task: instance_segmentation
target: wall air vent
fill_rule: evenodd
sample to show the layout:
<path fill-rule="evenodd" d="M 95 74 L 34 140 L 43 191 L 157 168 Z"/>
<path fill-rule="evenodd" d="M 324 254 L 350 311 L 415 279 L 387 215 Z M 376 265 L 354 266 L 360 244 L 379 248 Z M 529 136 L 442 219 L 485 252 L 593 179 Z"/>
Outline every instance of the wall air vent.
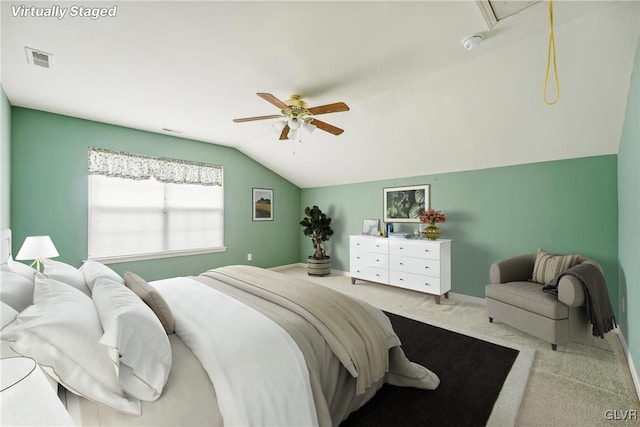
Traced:
<path fill-rule="evenodd" d="M 29 64 L 49 69 L 53 68 L 53 55 L 45 52 L 28 47 L 25 47 L 27 58 Z"/>

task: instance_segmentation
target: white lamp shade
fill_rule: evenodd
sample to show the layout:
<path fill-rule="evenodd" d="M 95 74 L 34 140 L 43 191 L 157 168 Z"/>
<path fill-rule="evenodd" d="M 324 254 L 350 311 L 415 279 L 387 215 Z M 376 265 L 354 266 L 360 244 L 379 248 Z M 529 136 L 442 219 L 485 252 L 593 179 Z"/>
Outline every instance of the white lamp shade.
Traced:
<path fill-rule="evenodd" d="M 304 129 L 310 134 L 314 132 L 316 128 L 316 126 L 312 124 L 308 123 L 305 122 L 303 125 L 303 129 Z"/>
<path fill-rule="evenodd" d="M 295 116 L 293 116 L 288 119 L 288 124 L 290 128 L 291 129 L 295 131 L 296 130 L 300 129 L 301 125 L 302 127 L 303 122 L 301 119 Z"/>
<path fill-rule="evenodd" d="M 289 131 L 288 140 L 295 141 L 300 141 L 301 131 L 300 129 L 292 129 Z"/>
<path fill-rule="evenodd" d="M 25 426 L 70 426 L 75 424 L 42 371 L 36 364 L 35 360 L 25 357 L 10 357 L 0 359 L 0 406 L 2 410 L 0 414 L 0 425 Z"/>
<path fill-rule="evenodd" d="M 50 237 L 51 236 L 28 236 L 25 240 L 23 244 L 15 258 L 18 260 L 37 260 L 45 258 L 50 258 L 59 256 L 58 252 Z"/>

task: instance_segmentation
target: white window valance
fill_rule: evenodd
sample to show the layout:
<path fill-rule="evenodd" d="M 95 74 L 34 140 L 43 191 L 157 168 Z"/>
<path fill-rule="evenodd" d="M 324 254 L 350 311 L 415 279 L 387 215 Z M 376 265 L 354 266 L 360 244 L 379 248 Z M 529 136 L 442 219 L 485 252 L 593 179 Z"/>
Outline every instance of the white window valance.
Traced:
<path fill-rule="evenodd" d="M 223 170 L 222 166 L 198 162 L 147 156 L 123 152 L 117 152 L 99 148 L 89 147 L 88 168 L 89 174 L 140 180 L 146 180 L 153 176 L 158 181 L 165 183 L 188 184 L 196 184 L 210 186 L 223 186 Z"/>

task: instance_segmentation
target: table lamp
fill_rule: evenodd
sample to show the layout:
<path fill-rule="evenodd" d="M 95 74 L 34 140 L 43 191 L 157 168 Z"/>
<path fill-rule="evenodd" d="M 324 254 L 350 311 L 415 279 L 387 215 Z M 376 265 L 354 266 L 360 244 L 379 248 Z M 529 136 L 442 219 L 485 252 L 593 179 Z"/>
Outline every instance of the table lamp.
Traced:
<path fill-rule="evenodd" d="M 35 262 L 37 271 L 40 272 L 40 265 L 43 258 L 50 258 L 59 256 L 58 252 L 50 237 L 51 236 L 28 236 L 23 243 L 23 244 L 15 258 L 18 260 L 35 260 L 31 265 L 32 267 Z"/>

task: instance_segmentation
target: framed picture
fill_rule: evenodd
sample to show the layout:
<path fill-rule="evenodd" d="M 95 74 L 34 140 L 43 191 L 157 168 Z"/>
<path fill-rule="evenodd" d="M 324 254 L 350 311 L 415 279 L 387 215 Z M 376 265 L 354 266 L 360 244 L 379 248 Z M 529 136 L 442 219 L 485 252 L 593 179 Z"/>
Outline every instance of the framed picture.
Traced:
<path fill-rule="evenodd" d="M 371 235 L 376 236 L 378 235 L 379 227 L 379 219 L 365 219 L 363 220 L 362 229 L 362 234 L 365 235 Z"/>
<path fill-rule="evenodd" d="M 252 191 L 252 205 L 253 213 L 252 217 L 253 221 L 273 221 L 273 189 L 253 188 Z"/>
<path fill-rule="evenodd" d="M 422 212 L 430 208 L 430 184 L 401 187 L 393 187 L 383 188 L 383 204 L 384 222 L 420 222 L 419 217 Z"/>

